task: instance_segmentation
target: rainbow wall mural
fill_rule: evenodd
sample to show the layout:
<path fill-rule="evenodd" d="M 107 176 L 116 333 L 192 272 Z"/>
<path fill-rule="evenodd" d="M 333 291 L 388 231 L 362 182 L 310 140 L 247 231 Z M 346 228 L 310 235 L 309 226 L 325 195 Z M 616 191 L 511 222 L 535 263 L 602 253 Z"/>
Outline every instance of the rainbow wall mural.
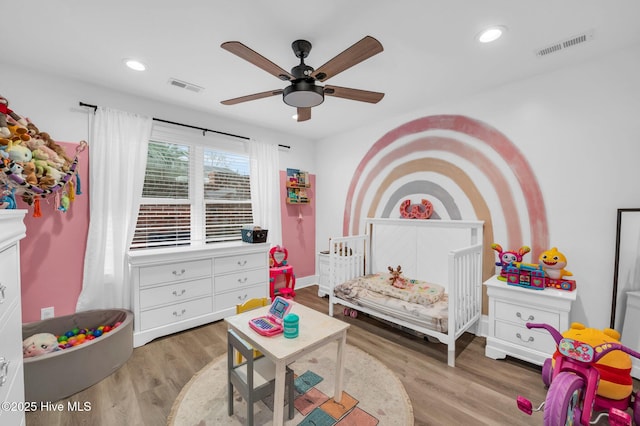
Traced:
<path fill-rule="evenodd" d="M 549 248 L 548 226 L 543 198 L 535 175 L 525 156 L 507 137 L 487 124 L 468 117 L 456 115 L 437 115 L 420 118 L 402 125 L 387 133 L 372 146 L 358 165 L 348 189 L 343 220 L 343 235 L 357 235 L 365 217 L 400 217 L 399 206 L 403 200 L 410 199 L 412 203 L 419 203 L 424 197 L 434 205 L 434 213 L 429 220 L 449 219 L 484 220 L 484 259 L 485 279 L 493 274 L 496 257 L 490 246 L 493 241 L 505 247 L 531 246 L 533 261 L 537 261 L 538 254 Z"/>

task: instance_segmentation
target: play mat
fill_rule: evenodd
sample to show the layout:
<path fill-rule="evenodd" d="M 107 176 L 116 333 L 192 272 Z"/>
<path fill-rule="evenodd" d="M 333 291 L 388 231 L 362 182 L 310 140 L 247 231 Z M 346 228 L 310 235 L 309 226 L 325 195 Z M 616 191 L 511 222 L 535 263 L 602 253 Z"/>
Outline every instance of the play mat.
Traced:
<path fill-rule="evenodd" d="M 42 131 L 29 119 L 21 116 L 9 108 L 9 101 L 0 95 L 0 209 L 16 209 L 16 196 L 20 196 L 24 202 L 33 207 L 33 217 L 41 217 L 40 200 L 46 197 L 53 197 L 55 208 L 62 212 L 66 212 L 77 195 L 81 194 L 80 176 L 78 174 L 78 155 L 88 146 L 84 140 L 77 146 L 74 159 L 70 158 L 62 147 L 47 133 Z"/>

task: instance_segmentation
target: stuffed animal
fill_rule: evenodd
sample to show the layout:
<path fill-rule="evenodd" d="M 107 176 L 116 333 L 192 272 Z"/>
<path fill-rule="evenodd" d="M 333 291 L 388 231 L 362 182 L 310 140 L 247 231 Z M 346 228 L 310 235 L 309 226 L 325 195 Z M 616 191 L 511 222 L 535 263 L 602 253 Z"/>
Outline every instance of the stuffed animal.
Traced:
<path fill-rule="evenodd" d="M 10 144 L 6 151 L 9 155 L 9 158 L 13 161 L 22 163 L 30 161 L 33 157 L 31 150 L 24 146 L 14 144 Z"/>
<path fill-rule="evenodd" d="M 24 178 L 26 182 L 33 185 L 37 185 L 38 181 L 35 170 L 36 170 L 36 167 L 34 162 L 33 161 L 29 161 L 22 164 Z"/>
<path fill-rule="evenodd" d="M 0 95 L 0 135 L 4 138 L 10 138 L 11 132 L 8 127 L 8 121 L 7 117 L 10 117 L 20 124 L 25 127 L 27 126 L 28 122 L 10 109 L 8 107 L 9 103 L 7 99 Z"/>
<path fill-rule="evenodd" d="M 631 394 L 633 386 L 631 374 L 632 362 L 629 355 L 621 351 L 612 351 L 599 360 L 595 365 L 601 376 L 597 390 L 597 394 L 604 397 L 616 400 L 620 400 L 626 398 Z M 607 328 L 600 330 L 593 328 L 587 328 L 584 324 L 578 323 L 572 323 L 570 329 L 562 333 L 563 337 L 572 339 L 595 346 L 608 342 L 620 343 L 620 333 L 613 329 Z M 561 356 L 557 350 L 552 359 L 552 364 L 555 364 L 555 359 Z"/>
<path fill-rule="evenodd" d="M 407 283 L 404 277 L 401 276 L 401 267 L 399 264 L 396 270 L 394 270 L 391 266 L 387 267 L 391 274 L 391 277 L 389 278 L 390 282 L 391 285 L 397 288 L 403 289 L 407 287 Z"/>
<path fill-rule="evenodd" d="M 574 275 L 570 271 L 563 269 L 567 264 L 566 257 L 554 247 L 549 250 L 543 252 L 539 257 L 540 265 L 548 277 L 554 279 L 561 279 L 565 276 L 570 276 Z"/>
<path fill-rule="evenodd" d="M 498 253 L 499 261 L 500 262 L 496 262 L 496 266 L 504 267 L 509 265 L 515 262 L 522 262 L 523 258 L 525 254 L 530 252 L 530 247 L 526 246 L 520 247 L 517 251 L 513 250 L 503 250 L 500 244 L 494 243 L 490 247 Z"/>
<path fill-rule="evenodd" d="M 26 358 L 53 352 L 59 350 L 58 343 L 56 336 L 50 333 L 39 333 L 29 337 L 23 341 L 23 357 Z"/>

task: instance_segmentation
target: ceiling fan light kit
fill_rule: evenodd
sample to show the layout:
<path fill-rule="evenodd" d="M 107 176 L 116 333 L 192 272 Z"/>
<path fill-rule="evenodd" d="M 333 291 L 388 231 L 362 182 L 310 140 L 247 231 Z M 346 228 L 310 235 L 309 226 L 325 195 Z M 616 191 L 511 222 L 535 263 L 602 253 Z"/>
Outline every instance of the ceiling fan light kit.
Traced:
<path fill-rule="evenodd" d="M 383 51 L 383 47 L 378 40 L 368 35 L 339 54 L 316 70 L 303 62 L 307 58 L 312 47 L 311 42 L 304 40 L 295 40 L 291 46 L 294 53 L 300 60 L 300 64 L 292 68 L 290 73 L 238 41 L 223 42 L 221 47 L 230 52 L 284 81 L 289 81 L 290 85 L 282 89 L 278 89 L 221 101 L 222 104 L 230 105 L 282 94 L 283 100 L 286 104 L 297 108 L 297 121 L 305 121 L 311 119 L 311 107 L 322 104 L 326 95 L 364 102 L 377 103 L 384 97 L 383 93 L 333 86 L 318 86 L 315 81 L 324 81 L 353 66 Z"/>

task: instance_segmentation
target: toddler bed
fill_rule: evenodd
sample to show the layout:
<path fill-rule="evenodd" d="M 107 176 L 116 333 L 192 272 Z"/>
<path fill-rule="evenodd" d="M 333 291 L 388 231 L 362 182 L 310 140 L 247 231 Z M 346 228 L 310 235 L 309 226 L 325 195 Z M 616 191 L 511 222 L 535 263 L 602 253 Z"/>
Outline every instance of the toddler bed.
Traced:
<path fill-rule="evenodd" d="M 334 238 L 330 239 L 329 270 L 329 315 L 333 315 L 334 304 L 338 304 L 437 339 L 448 346 L 448 365 L 455 366 L 455 340 L 473 326 L 481 317 L 482 293 L 482 255 L 483 221 L 390 219 L 366 219 L 364 235 Z M 407 280 L 407 288 L 401 289 L 390 285 L 388 266 L 396 268 L 399 264 L 402 268 L 402 276 Z"/>

